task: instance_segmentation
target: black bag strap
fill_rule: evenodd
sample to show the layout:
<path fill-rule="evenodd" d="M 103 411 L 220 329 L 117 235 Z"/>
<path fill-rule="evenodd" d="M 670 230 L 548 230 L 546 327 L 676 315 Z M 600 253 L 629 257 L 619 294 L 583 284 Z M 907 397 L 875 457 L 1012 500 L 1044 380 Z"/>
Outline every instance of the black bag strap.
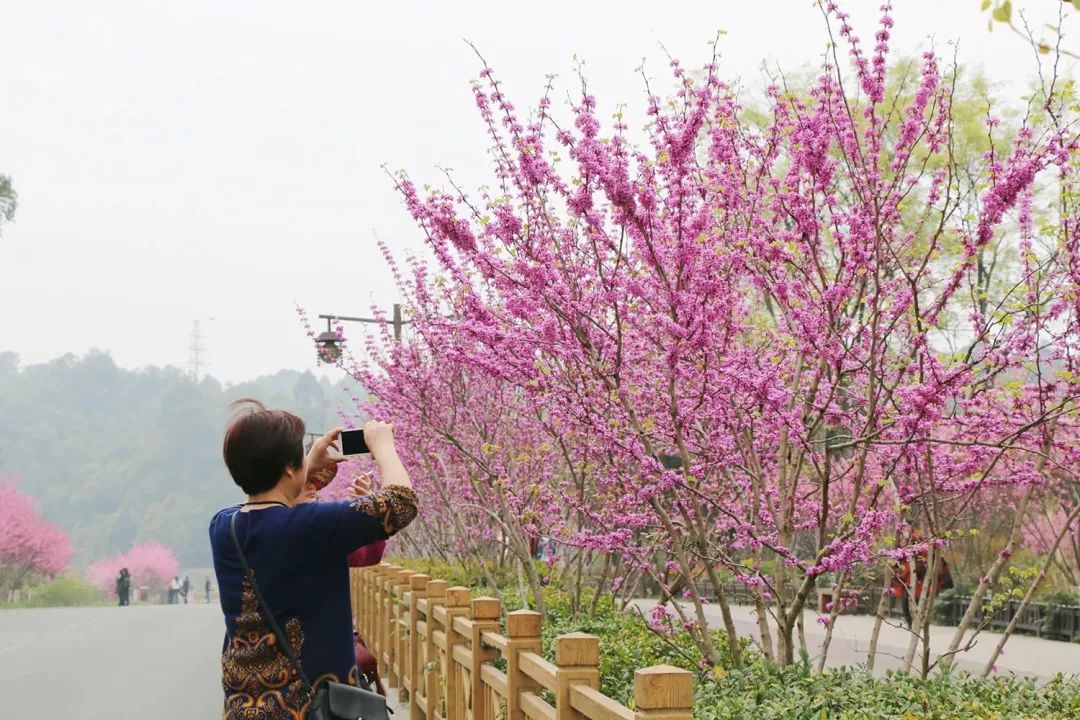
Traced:
<path fill-rule="evenodd" d="M 236 528 L 237 517 L 240 513 L 239 509 L 232 516 L 230 520 L 230 533 L 246 577 L 251 584 L 267 623 L 274 633 L 281 652 L 285 655 L 299 675 L 305 690 L 310 697 L 314 697 L 314 691 L 287 638 L 281 630 L 263 596 L 256 581 L 254 574 L 247 562 L 238 539 Z"/>

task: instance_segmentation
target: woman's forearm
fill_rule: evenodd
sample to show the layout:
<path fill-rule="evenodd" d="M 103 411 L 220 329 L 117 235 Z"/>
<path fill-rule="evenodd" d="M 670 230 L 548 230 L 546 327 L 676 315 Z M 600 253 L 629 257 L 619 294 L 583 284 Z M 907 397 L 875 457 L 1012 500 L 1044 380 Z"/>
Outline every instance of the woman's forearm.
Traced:
<path fill-rule="evenodd" d="M 383 487 L 395 485 L 412 488 L 411 480 L 394 447 L 390 446 L 387 450 L 372 455 L 379 468 Z"/>

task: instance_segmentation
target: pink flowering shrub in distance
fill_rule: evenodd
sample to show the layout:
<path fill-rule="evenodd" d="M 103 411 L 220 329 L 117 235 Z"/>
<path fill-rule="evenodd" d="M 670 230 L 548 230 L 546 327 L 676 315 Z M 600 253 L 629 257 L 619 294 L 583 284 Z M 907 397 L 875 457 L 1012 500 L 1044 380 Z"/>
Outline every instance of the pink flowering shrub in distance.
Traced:
<path fill-rule="evenodd" d="M 32 581 L 38 579 L 55 577 L 67 568 L 72 554 L 70 539 L 64 531 L 46 520 L 39 514 L 31 497 L 19 491 L 15 480 L 0 478 L 0 592 L 5 600 L 8 591 L 21 589 Z"/>
<path fill-rule="evenodd" d="M 132 575 L 132 588 L 149 587 L 151 593 L 162 594 L 166 586 L 178 572 L 178 562 L 173 550 L 155 541 L 149 541 L 133 545 L 128 551 L 112 557 L 95 562 L 88 568 L 87 575 L 89 581 L 111 597 L 116 598 L 115 581 L 121 568 L 126 567 Z"/>

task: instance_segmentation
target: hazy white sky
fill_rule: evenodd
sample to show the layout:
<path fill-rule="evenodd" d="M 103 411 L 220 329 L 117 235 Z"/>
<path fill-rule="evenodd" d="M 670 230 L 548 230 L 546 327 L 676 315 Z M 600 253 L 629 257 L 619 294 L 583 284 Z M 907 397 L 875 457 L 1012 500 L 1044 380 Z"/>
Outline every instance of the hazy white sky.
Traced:
<path fill-rule="evenodd" d="M 468 188 L 487 180 L 486 144 L 468 87 L 481 65 L 463 38 L 473 40 L 498 73 L 520 109 L 533 104 L 548 73 L 558 73 L 563 91 L 573 89 L 573 56 L 585 58 L 590 85 L 605 113 L 626 101 L 632 126 L 640 122 L 644 91 L 635 69 L 646 57 L 653 77 L 667 77 L 661 44 L 691 67 L 708 60 L 708 43 L 722 28 L 723 73 L 759 88 L 763 59 L 792 72 L 818 64 L 827 36 L 813 0 L 609 1 L 481 2 L 307 2 L 204 0 L 156 2 L 1 0 L 0 19 L 0 172 L 12 175 L 19 195 L 18 218 L 0 237 L 0 350 L 15 350 L 27 364 L 96 347 L 110 351 L 121 366 L 186 364 L 191 321 L 202 318 L 210 374 L 234 382 L 283 368 L 314 368 L 314 355 L 292 309 L 297 302 L 316 313 L 365 314 L 373 303 L 390 306 L 396 292 L 372 237 L 375 231 L 401 254 L 422 245 L 380 164 L 409 170 L 417 180 L 439 182 L 438 165 L 453 168 Z M 933 39 L 940 49 L 959 39 L 961 62 L 978 65 L 1017 91 L 1035 68 L 1031 51 L 1021 39 L 1000 29 L 988 34 L 979 0 L 899 0 L 894 35 L 898 50 L 913 54 Z M 848 0 L 845 5 L 870 44 L 879 0 Z M 1036 24 L 1056 18 L 1057 1 L 1021 0 L 1013 6 L 1036 13 Z"/>

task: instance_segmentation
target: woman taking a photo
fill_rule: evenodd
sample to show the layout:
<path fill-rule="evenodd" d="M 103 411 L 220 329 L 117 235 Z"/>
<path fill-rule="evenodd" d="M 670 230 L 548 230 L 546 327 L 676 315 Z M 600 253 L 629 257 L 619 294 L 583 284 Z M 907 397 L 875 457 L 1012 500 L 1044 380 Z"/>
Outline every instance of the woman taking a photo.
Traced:
<path fill-rule="evenodd" d="M 354 639 L 356 664 L 359 671 L 380 695 L 386 696 L 386 690 L 379 675 L 377 660 L 367 647 L 361 635 L 354 629 L 353 633 Z M 379 540 L 359 548 L 348 557 L 349 567 L 365 567 L 380 564 L 385 550 L 386 540 Z M 353 497 L 359 498 L 370 494 L 373 486 L 373 474 L 364 473 L 353 481 L 348 488 L 348 493 Z M 309 480 L 296 504 L 319 501 L 318 492 L 319 488 L 314 480 Z"/>
<path fill-rule="evenodd" d="M 417 498 L 394 446 L 392 424 L 369 421 L 364 427 L 365 441 L 382 476 L 382 487 L 377 492 L 349 500 L 295 504 L 309 478 L 320 488 L 332 481 L 342 457 L 330 453 L 337 448 L 338 428 L 317 440 L 306 457 L 303 452 L 304 422 L 296 416 L 249 400 L 236 403 L 240 410 L 225 433 L 223 455 L 232 478 L 248 496 L 247 503 L 220 511 L 210 523 L 210 537 L 226 630 L 222 659 L 222 672 L 226 717 L 293 720 L 306 716 L 311 699 L 263 614 L 252 582 L 247 579 L 229 528 L 235 515 L 236 538 L 265 601 L 314 688 L 327 681 L 355 684 L 357 678 L 350 607 L 348 558 L 357 548 L 389 537 L 407 525 L 417 514 Z"/>

